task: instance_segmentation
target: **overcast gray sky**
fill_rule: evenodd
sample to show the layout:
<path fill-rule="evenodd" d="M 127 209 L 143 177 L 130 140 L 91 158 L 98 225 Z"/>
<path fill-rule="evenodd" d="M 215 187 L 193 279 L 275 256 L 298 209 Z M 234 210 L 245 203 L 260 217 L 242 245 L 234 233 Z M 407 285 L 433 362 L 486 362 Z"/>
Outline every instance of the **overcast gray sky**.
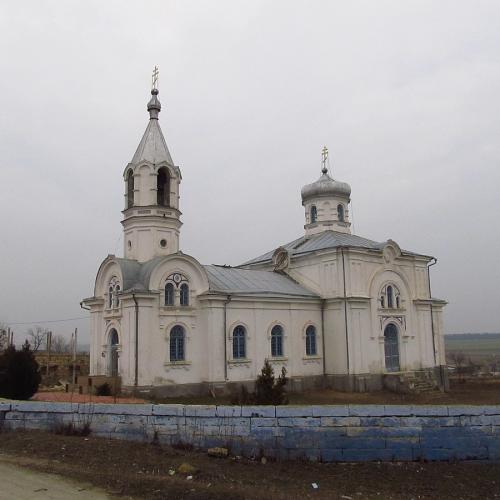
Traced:
<path fill-rule="evenodd" d="M 392 238 L 404 248 L 438 257 L 438 265 L 432 268 L 433 294 L 448 300 L 445 322 L 446 333 L 500 331 L 500 141 L 500 3 L 496 1 L 220 1 L 29 1 L 0 3 L 0 161 L 2 175 L 0 205 L 0 321 L 13 323 L 81 317 L 80 300 L 91 295 L 98 265 L 109 252 L 121 255 L 122 171 L 131 158 L 146 127 L 151 68 L 160 67 L 160 122 L 175 163 L 181 167 L 182 250 L 204 263 L 238 264 L 303 234 L 303 213 L 299 189 L 319 176 L 322 146 L 329 146 L 334 177 L 351 183 L 355 234 L 381 241 Z M 43 325 L 66 335 L 76 326 L 88 338 L 88 321 L 81 320 Z M 29 325 L 15 325 L 19 338 Z"/>

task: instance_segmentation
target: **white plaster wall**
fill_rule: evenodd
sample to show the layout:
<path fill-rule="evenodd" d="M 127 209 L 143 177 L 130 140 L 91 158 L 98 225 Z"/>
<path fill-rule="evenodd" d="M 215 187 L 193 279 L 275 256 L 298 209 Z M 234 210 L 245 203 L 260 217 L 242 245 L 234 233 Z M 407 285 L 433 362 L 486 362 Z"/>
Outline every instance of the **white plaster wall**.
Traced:
<path fill-rule="evenodd" d="M 283 365 L 286 369 L 288 376 L 298 377 L 310 375 L 319 375 L 323 373 L 321 317 L 321 307 L 317 301 L 309 302 L 278 300 L 272 300 L 256 301 L 248 299 L 234 299 L 227 305 L 227 333 L 226 337 L 228 358 L 228 381 L 254 380 L 260 372 L 265 360 L 269 360 L 278 373 Z M 245 326 L 246 332 L 246 348 L 247 358 L 243 360 L 233 360 L 232 343 L 232 332 L 237 325 Z M 271 357 L 271 328 L 277 324 L 281 325 L 284 333 L 283 358 L 275 359 Z M 316 336 L 317 356 L 306 356 L 305 330 L 308 325 L 314 325 L 316 329 Z M 223 358 L 219 361 L 222 366 L 224 362 Z M 220 329 L 224 328 L 220 323 Z"/>

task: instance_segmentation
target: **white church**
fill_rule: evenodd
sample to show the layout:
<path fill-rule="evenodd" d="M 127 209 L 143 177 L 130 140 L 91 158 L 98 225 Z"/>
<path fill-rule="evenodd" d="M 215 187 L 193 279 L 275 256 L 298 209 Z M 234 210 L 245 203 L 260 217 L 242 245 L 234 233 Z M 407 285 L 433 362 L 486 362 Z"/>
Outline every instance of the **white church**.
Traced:
<path fill-rule="evenodd" d="M 319 179 L 303 187 L 301 193 L 305 216 L 304 233 L 297 238 L 236 267 L 203 265 L 196 258 L 181 251 L 180 168 L 174 164 L 158 121 L 161 106 L 155 84 L 148 105 L 149 123 L 133 157 L 123 173 L 125 189 L 123 217 L 124 257 L 106 256 L 97 273 L 93 296 L 82 301 L 91 312 L 91 375 L 119 376 L 124 389 L 147 391 L 159 396 L 201 394 L 210 391 L 229 391 L 254 382 L 266 359 L 278 372 L 285 366 L 292 390 L 301 391 L 313 387 L 331 387 L 348 391 L 376 390 L 407 377 L 425 377 L 443 388 L 446 378 L 442 317 L 445 301 L 431 298 L 429 268 L 436 258 L 403 250 L 395 241 L 377 242 L 352 234 L 349 210 L 351 186 L 330 177 L 325 160 Z"/>

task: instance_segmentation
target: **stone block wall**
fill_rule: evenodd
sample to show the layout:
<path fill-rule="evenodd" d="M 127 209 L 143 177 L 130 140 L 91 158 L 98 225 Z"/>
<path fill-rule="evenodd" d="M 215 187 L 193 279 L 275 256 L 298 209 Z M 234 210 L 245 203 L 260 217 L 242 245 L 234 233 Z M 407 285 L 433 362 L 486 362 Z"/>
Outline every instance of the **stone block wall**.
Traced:
<path fill-rule="evenodd" d="M 202 449 L 214 446 L 228 447 L 233 454 L 254 457 L 263 456 L 280 459 L 304 459 L 326 461 L 381 461 L 444 460 L 500 460 L 500 406 L 431 406 L 391 405 L 283 406 L 222 406 L 130 404 L 126 405 L 25 402 L 0 402 L 0 427 L 7 429 L 38 429 L 54 431 L 62 425 L 72 424 L 78 427 L 89 426 L 93 435 L 111 438 L 128 439 L 150 442 L 154 440 L 171 445 L 189 445 Z"/>

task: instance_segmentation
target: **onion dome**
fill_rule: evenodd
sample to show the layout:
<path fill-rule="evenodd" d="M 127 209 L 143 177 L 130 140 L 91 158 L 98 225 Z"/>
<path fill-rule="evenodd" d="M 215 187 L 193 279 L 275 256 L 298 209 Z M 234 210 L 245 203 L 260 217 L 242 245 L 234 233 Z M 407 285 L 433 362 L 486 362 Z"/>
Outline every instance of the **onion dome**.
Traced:
<path fill-rule="evenodd" d="M 151 90 L 151 92 L 152 96 L 149 102 L 148 101 L 147 109 L 150 115 L 150 119 L 158 119 L 158 115 L 161 110 L 161 104 L 157 96 L 158 96 L 159 91 L 155 88 Z"/>
<path fill-rule="evenodd" d="M 304 186 L 301 191 L 302 202 L 314 197 L 338 197 L 349 198 L 351 193 L 351 187 L 347 183 L 335 180 L 329 175 L 326 167 L 323 167 L 321 177 L 315 182 Z"/>

